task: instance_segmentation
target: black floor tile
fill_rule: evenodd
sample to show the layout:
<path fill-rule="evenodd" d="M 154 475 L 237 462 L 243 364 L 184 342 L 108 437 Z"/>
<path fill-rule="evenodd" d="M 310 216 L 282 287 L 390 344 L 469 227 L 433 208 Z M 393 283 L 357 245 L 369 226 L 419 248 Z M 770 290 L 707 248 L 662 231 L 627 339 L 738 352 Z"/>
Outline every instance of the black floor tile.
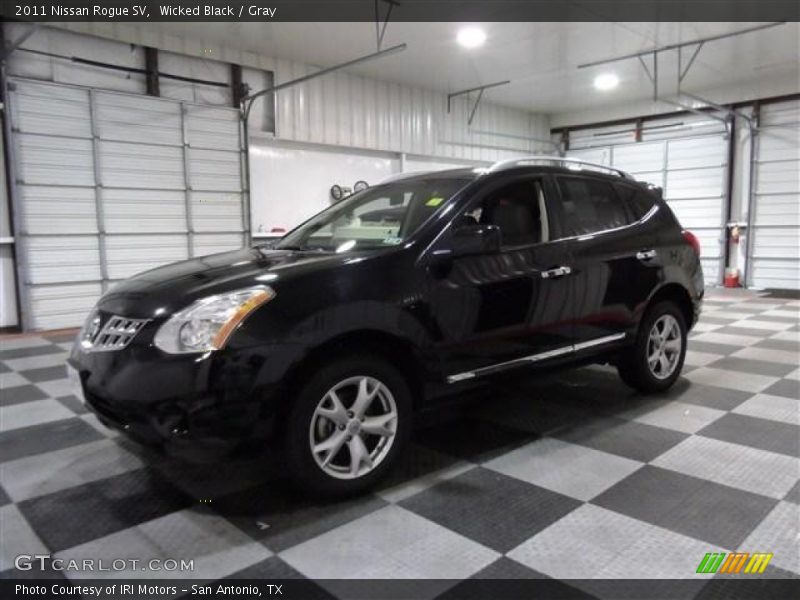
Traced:
<path fill-rule="evenodd" d="M 102 434 L 79 418 L 75 417 L 28 427 L 14 429 L 0 433 L 0 455 L 3 461 L 8 461 L 32 455 L 61 449 L 105 438 Z"/>
<path fill-rule="evenodd" d="M 66 378 L 66 369 L 65 365 L 56 365 L 58 366 L 45 367 L 20 371 L 20 375 L 21 375 L 34 383 L 38 383 Z"/>
<path fill-rule="evenodd" d="M 265 482 L 256 487 L 215 498 L 212 507 L 215 512 L 227 519 L 253 538 L 259 541 L 276 553 L 320 535 L 332 529 L 368 514 L 386 505 L 385 501 L 375 496 L 367 495 L 339 501 L 329 501 L 295 491 L 285 481 Z"/>
<path fill-rule="evenodd" d="M 506 557 L 501 557 L 474 575 L 467 581 L 461 582 L 437 597 L 437 600 L 472 600 L 482 600 L 488 598 L 501 598 L 509 600 L 527 600 L 531 598 L 556 598 L 560 600 L 590 600 L 595 597 L 569 585 L 565 582 L 553 579 Z M 535 587 L 527 586 L 522 580 L 537 580 Z"/>
<path fill-rule="evenodd" d="M 67 396 L 60 397 L 56 399 L 62 404 L 77 414 L 85 414 L 89 412 L 85 405 L 74 395 L 69 395 Z"/>
<path fill-rule="evenodd" d="M 748 359 L 745 359 L 729 356 L 712 363 L 710 367 L 739 372 L 750 373 L 775 377 L 783 377 L 797 368 L 795 365 Z"/>
<path fill-rule="evenodd" d="M 727 335 L 746 336 L 758 338 L 764 338 L 774 332 L 757 328 L 748 328 L 744 326 L 727 326 L 716 330 L 712 333 L 726 334 Z"/>
<path fill-rule="evenodd" d="M 787 494 L 783 500 L 792 502 L 796 504 L 800 504 L 800 479 L 791 490 Z"/>
<path fill-rule="evenodd" d="M 151 469 L 141 469 L 21 502 L 18 507 L 36 533 L 52 551 L 60 551 L 116 532 L 188 507 L 195 502 L 191 497 L 173 486 Z"/>
<path fill-rule="evenodd" d="M 30 384 L 17 386 L 0 389 L 0 406 L 8 406 L 25 402 L 50 398 L 47 394 L 34 385 Z"/>
<path fill-rule="evenodd" d="M 741 346 L 723 344 L 701 341 L 694 339 L 690 339 L 687 345 L 687 349 L 693 351 L 723 355 L 729 355 L 742 349 Z"/>
<path fill-rule="evenodd" d="M 800 459 L 800 427 L 786 423 L 743 415 L 730 413 L 721 417 L 698 432 L 699 435 L 755 448 L 788 455 Z"/>
<path fill-rule="evenodd" d="M 752 347 L 778 350 L 790 352 L 800 352 L 800 339 L 797 341 L 793 341 L 767 338 L 753 345 Z"/>
<path fill-rule="evenodd" d="M 57 353 L 63 353 L 64 349 L 52 343 L 45 343 L 42 345 L 5 350 L 0 350 L 0 360 L 8 360 L 40 356 Z"/>
<path fill-rule="evenodd" d="M 11 501 L 4 489 L 0 485 L 0 506 L 3 506 L 10 503 Z"/>
<path fill-rule="evenodd" d="M 507 552 L 583 504 L 577 500 L 483 468 L 475 468 L 455 478 L 446 480 L 412 497 L 400 502 L 401 506 L 499 552 Z"/>
<path fill-rule="evenodd" d="M 5 364 L 1 359 L 0 362 L 0 374 L 7 373 L 12 371 L 12 369 Z"/>
<path fill-rule="evenodd" d="M 301 574 L 277 556 L 273 556 L 237 572 L 215 583 L 212 588 L 216 589 L 216 584 L 222 583 L 235 585 L 237 583 L 231 580 L 245 579 L 254 580 L 267 580 L 263 584 L 278 580 L 300 580 L 295 584 L 282 583 L 281 595 L 312 600 L 333 599 L 335 596 L 311 580 L 307 579 Z"/>
<path fill-rule="evenodd" d="M 712 386 L 706 386 L 683 379 L 679 379 L 670 390 L 662 396 L 682 402 L 699 405 L 729 412 L 753 396 L 753 393 Z M 709 366 L 715 367 L 716 363 Z"/>
<path fill-rule="evenodd" d="M 652 466 L 646 465 L 592 500 L 593 504 L 726 548 L 737 548 L 775 506 L 776 500 Z"/>
<path fill-rule="evenodd" d="M 789 379 L 782 379 L 764 390 L 763 393 L 768 394 L 787 397 L 797 400 L 800 400 L 800 381 Z"/>
<path fill-rule="evenodd" d="M 412 480 L 449 467 L 460 460 L 450 455 L 441 453 L 418 444 L 409 444 L 398 458 L 398 462 L 393 467 L 387 476 L 378 485 L 377 490 L 386 490 Z"/>
<path fill-rule="evenodd" d="M 445 454 L 475 462 L 485 461 L 504 451 L 530 441 L 533 437 L 528 433 L 486 421 L 467 418 L 444 422 L 415 432 L 414 441 L 419 444 L 433 449 Z"/>
<path fill-rule="evenodd" d="M 680 432 L 613 417 L 595 419 L 558 432 L 553 437 L 569 442 L 643 462 L 650 462 L 689 436 Z"/>

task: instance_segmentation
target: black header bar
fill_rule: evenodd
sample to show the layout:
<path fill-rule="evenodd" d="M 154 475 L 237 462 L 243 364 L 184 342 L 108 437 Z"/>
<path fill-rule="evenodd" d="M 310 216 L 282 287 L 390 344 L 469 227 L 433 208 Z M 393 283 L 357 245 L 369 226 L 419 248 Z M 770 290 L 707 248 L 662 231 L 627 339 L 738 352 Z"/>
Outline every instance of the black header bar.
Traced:
<path fill-rule="evenodd" d="M 407 22 L 600 21 L 712 21 L 741 22 L 800 21 L 800 2 L 796 0 L 397 0 L 392 9 L 391 20 Z M 37 22 L 58 21 L 167 21 L 320 22 L 367 22 L 376 20 L 374 0 L 62 0 L 0 0 L 2 18 Z M 385 0 L 380 0 L 379 9 L 381 21 L 388 7 Z"/>

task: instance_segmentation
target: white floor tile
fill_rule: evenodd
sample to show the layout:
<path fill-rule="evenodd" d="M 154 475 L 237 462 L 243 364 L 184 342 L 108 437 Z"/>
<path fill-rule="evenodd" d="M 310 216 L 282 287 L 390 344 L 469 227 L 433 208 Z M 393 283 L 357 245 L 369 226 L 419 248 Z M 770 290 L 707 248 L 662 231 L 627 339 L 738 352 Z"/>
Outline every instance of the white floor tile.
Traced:
<path fill-rule="evenodd" d="M 800 477 L 797 459 L 750 447 L 699 436 L 691 436 L 652 461 L 653 465 L 685 474 L 754 493 L 778 499 L 783 498 L 796 483 Z"/>
<path fill-rule="evenodd" d="M 756 393 L 762 391 L 779 380 L 779 378 L 749 373 L 719 369 L 711 367 L 701 367 L 685 374 L 684 376 L 691 381 L 699 384 Z"/>
<path fill-rule="evenodd" d="M 723 355 L 694 351 L 689 349 L 686 353 L 685 360 L 685 364 L 691 366 L 704 366 L 725 357 Z"/>
<path fill-rule="evenodd" d="M 314 579 L 387 578 L 393 576 L 414 579 L 459 579 L 469 577 L 498 558 L 498 553 L 437 524 L 395 505 L 390 505 L 280 553 L 282 559 L 306 576 Z"/>
<path fill-rule="evenodd" d="M 748 537 L 740 547 L 741 551 L 773 552 L 773 556 L 763 576 L 768 576 L 770 564 L 800 574 L 800 505 L 788 502 L 779 502 L 770 513 Z"/>
<path fill-rule="evenodd" d="M 707 342 L 735 346 L 748 346 L 756 343 L 762 340 L 763 338 L 743 335 L 721 334 L 723 333 L 713 332 L 703 333 L 693 338 L 695 340 L 701 342 Z"/>
<path fill-rule="evenodd" d="M 542 438 L 488 462 L 484 466 L 509 476 L 582 500 L 587 501 L 596 496 L 641 467 L 643 463 L 589 448 L 549 438 Z"/>
<path fill-rule="evenodd" d="M 705 427 L 725 414 L 724 411 L 697 405 L 674 401 L 661 401 L 638 407 L 622 414 L 623 417 L 638 422 L 654 426 L 686 433 L 694 433 Z"/>
<path fill-rule="evenodd" d="M 755 319 L 745 319 L 733 322 L 730 326 L 735 327 L 754 329 L 758 329 L 768 331 L 782 331 L 788 329 L 794 325 L 790 322 L 766 321 Z"/>
<path fill-rule="evenodd" d="M 101 440 L 52 452 L 34 455 L 8 462 L 2 464 L 3 487 L 10 497 L 16 502 L 120 474 L 141 467 L 142 463 L 140 459 L 109 440 Z"/>
<path fill-rule="evenodd" d="M 798 365 L 800 358 L 797 353 L 781 350 L 777 350 L 768 348 L 756 347 L 747 347 L 733 353 L 732 356 L 738 358 L 763 361 L 791 365 Z"/>
<path fill-rule="evenodd" d="M 735 408 L 732 412 L 765 419 L 788 423 L 800 426 L 800 403 L 795 399 L 781 396 L 777 396 L 765 394 L 757 394 Z"/>
<path fill-rule="evenodd" d="M 74 413 L 59 402 L 53 399 L 45 399 L 26 402 L 0 408 L 0 431 L 6 431 L 74 417 Z"/>

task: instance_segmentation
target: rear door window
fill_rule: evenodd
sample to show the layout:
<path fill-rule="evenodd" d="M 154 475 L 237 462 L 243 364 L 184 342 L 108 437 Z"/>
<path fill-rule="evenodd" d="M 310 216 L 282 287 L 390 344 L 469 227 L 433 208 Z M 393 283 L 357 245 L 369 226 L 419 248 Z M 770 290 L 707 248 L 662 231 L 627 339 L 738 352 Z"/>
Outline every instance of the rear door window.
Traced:
<path fill-rule="evenodd" d="M 645 215 L 651 211 L 655 204 L 655 200 L 647 191 L 628 185 L 614 185 L 615 188 L 620 197 L 627 205 L 636 220 L 642 219 Z"/>
<path fill-rule="evenodd" d="M 562 210 L 565 228 L 571 235 L 584 235 L 620 227 L 630 224 L 633 220 L 625 205 L 609 183 L 598 179 L 578 177 L 558 177 L 557 181 L 561 196 Z"/>

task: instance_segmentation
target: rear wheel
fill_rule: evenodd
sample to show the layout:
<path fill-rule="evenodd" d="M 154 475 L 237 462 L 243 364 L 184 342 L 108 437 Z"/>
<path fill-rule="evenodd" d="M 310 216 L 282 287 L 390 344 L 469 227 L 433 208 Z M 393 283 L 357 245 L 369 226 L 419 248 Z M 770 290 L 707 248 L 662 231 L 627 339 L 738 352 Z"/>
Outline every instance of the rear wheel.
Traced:
<path fill-rule="evenodd" d="M 358 493 L 372 486 L 388 471 L 405 444 L 410 425 L 411 395 L 403 376 L 393 367 L 383 360 L 367 356 L 353 356 L 332 362 L 320 369 L 299 391 L 289 416 L 286 440 L 286 454 L 291 476 L 301 487 L 325 494 L 338 496 Z"/>
<path fill-rule="evenodd" d="M 686 327 L 683 314 L 678 306 L 670 301 L 663 301 L 651 307 L 642 319 L 635 344 L 622 356 L 617 365 L 619 375 L 625 383 L 643 393 L 651 393 L 664 391 L 671 387 L 680 375 L 686 352 Z"/>

